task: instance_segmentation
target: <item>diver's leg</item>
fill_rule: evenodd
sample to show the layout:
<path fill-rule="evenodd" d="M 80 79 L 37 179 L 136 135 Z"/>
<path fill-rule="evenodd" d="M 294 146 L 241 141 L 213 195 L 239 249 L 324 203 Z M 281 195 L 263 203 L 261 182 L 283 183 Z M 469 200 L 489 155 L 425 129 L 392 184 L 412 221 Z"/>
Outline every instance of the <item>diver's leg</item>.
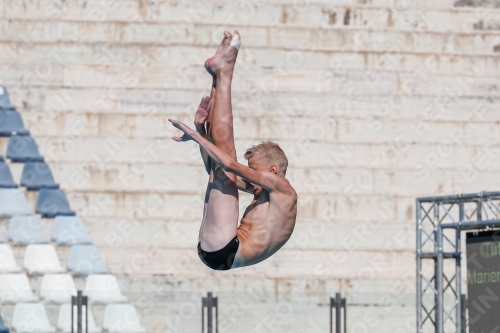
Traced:
<path fill-rule="evenodd" d="M 211 173 L 205 199 L 206 207 L 200 233 L 200 244 L 202 251 L 213 252 L 219 250 L 227 245 L 236 235 L 239 211 L 238 200 L 238 190 L 236 184 L 236 178 L 234 174 L 224 172 L 220 167 L 212 163 Z M 236 152 L 234 143 L 232 110 L 231 103 L 231 85 L 234 66 L 238 50 L 230 45 L 232 37 L 229 32 L 225 32 L 225 36 L 215 56 L 207 60 L 206 67 L 214 79 L 214 86 L 212 92 L 214 96 L 213 105 L 207 120 L 207 136 L 209 140 L 236 159 Z"/>

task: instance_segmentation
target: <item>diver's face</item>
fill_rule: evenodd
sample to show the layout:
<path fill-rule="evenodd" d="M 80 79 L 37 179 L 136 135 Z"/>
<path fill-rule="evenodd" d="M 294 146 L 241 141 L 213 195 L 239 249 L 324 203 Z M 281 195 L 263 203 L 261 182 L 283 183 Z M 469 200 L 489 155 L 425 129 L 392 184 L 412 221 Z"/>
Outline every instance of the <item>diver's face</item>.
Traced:
<path fill-rule="evenodd" d="M 248 161 L 248 165 L 250 168 L 260 172 L 272 172 L 269 167 L 267 167 L 263 165 L 262 164 L 258 158 L 258 156 L 252 156 Z M 251 183 L 250 183 L 253 187 L 254 194 L 257 196 L 261 193 L 263 189 L 261 186 Z"/>

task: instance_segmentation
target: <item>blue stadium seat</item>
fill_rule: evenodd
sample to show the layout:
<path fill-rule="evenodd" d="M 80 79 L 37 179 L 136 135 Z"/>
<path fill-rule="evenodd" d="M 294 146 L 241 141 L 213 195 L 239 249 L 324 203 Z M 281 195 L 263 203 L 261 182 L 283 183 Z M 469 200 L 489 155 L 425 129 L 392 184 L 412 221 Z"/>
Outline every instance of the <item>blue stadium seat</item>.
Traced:
<path fill-rule="evenodd" d="M 92 245 L 73 245 L 70 249 L 68 257 L 67 266 L 68 271 L 71 271 L 75 275 L 103 274 L 109 273 L 109 270 L 107 269 L 102 261 L 99 251 L 97 247 Z"/>
<path fill-rule="evenodd" d="M 12 162 L 43 162 L 44 158 L 39 154 L 37 146 L 34 139 L 30 136 L 11 136 L 8 144 L 6 157 L 11 159 Z"/>
<path fill-rule="evenodd" d="M 29 135 L 29 133 L 24 126 L 20 113 L 14 110 L 0 110 L 0 137 L 8 137 L 14 135 Z"/>
<path fill-rule="evenodd" d="M 80 217 L 74 216 L 56 216 L 53 225 L 52 230 L 51 239 L 61 246 L 67 246 L 79 244 L 92 244 L 91 238 L 87 234 L 83 222 Z"/>
<path fill-rule="evenodd" d="M 36 215 L 30 215 L 26 216 L 13 216 L 11 219 L 9 229 L 9 240 L 13 242 L 15 245 L 19 245 L 24 246 L 30 244 L 45 244 L 49 242 L 43 233 L 42 227 L 40 221 Z"/>
<path fill-rule="evenodd" d="M 75 212 L 71 210 L 65 193 L 61 190 L 57 189 L 40 189 L 36 204 L 36 213 L 41 214 L 43 218 L 52 218 L 59 215 L 67 216 L 71 216 L 75 215 Z"/>
<path fill-rule="evenodd" d="M 0 86 L 0 109 L 3 110 L 15 110 L 15 108 L 13 104 L 11 103 L 9 95 L 7 90 L 4 86 Z"/>
<path fill-rule="evenodd" d="M 55 183 L 52 173 L 48 164 L 41 162 L 26 162 L 24 166 L 21 178 L 21 186 L 25 186 L 29 190 L 39 190 L 43 188 L 54 189 L 58 189 L 59 185 Z"/>
<path fill-rule="evenodd" d="M 14 183 L 10 169 L 8 165 L 4 162 L 0 161 L 0 188 L 17 188 L 18 186 Z"/>
<path fill-rule="evenodd" d="M 1 316 L 0 317 L 0 333 L 9 333 L 9 329 L 5 326 L 4 322 Z"/>

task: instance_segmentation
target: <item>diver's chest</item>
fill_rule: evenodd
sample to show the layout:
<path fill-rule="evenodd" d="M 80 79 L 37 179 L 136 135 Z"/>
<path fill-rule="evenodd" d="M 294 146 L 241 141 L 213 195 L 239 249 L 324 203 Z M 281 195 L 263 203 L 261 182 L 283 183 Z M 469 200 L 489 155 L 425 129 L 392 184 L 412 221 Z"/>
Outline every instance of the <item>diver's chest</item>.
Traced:
<path fill-rule="evenodd" d="M 247 208 L 244 214 L 244 217 L 248 219 L 260 219 L 268 215 L 270 205 L 269 201 L 259 202 L 259 200 L 255 200 L 257 201 L 252 202 Z"/>

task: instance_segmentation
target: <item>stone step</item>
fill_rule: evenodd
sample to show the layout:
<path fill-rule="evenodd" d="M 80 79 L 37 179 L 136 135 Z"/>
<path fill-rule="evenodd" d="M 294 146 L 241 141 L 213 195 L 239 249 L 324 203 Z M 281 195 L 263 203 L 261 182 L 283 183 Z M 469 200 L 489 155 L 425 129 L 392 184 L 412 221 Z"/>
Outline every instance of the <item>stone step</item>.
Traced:
<path fill-rule="evenodd" d="M 121 290 L 129 296 L 132 301 L 138 298 L 141 292 L 148 294 L 153 292 L 162 297 L 164 301 L 196 300 L 200 297 L 205 296 L 207 291 L 213 291 L 215 296 L 225 299 L 236 296 L 240 299 L 250 300 L 257 303 L 273 300 L 280 302 L 287 301 L 299 301 L 294 295 L 303 296 L 305 300 L 320 303 L 328 302 L 330 296 L 336 292 L 340 292 L 347 297 L 350 304 L 376 304 L 386 306 L 397 304 L 405 304 L 409 301 L 414 304 L 415 281 L 413 277 L 409 278 L 383 279 L 379 280 L 368 277 L 361 279 L 340 280 L 334 279 L 324 279 L 312 277 L 303 279 L 286 278 L 272 279 L 266 279 L 233 275 L 233 271 L 228 271 L 222 279 L 216 274 L 205 276 L 203 282 L 195 278 L 184 278 L 165 274 L 152 275 L 138 274 L 132 276 L 128 275 L 117 275 L 118 282 Z M 382 298 L 379 296 L 391 294 L 391 297 Z M 364 299 L 359 297 L 371 295 Z"/>
<path fill-rule="evenodd" d="M 375 95 L 360 94 L 356 91 L 346 94 L 319 92 L 253 92 L 234 91 L 232 101 L 235 120 L 244 116 L 292 118 L 297 117 L 315 117 L 320 119 L 332 117 L 336 119 L 345 118 L 378 119 L 381 123 L 387 120 L 397 120 L 401 119 L 417 121 L 481 122 L 500 121 L 500 113 L 496 112 L 500 106 L 500 100 L 494 96 L 440 96 L 399 94 L 395 93 Z M 207 95 L 207 89 L 191 90 L 167 89 L 131 89 L 119 88 L 108 91 L 93 87 L 76 88 L 13 85 L 8 87 L 11 98 L 25 119 L 30 119 L 32 113 L 36 114 L 45 112 L 48 124 L 60 113 L 82 113 L 103 114 L 128 114 L 135 116 L 184 114 L 192 117 L 202 96 Z M 44 122 L 40 117 L 37 121 Z"/>
<path fill-rule="evenodd" d="M 291 167 L 361 167 L 415 170 L 420 170 L 424 167 L 434 168 L 455 169 L 459 166 L 469 166 L 474 169 L 489 168 L 498 156 L 496 140 L 487 146 L 470 144 L 466 146 L 464 142 L 454 142 L 450 139 L 440 144 L 418 144 L 414 142 L 404 142 L 401 135 L 385 143 L 374 143 L 364 142 L 356 143 L 322 142 L 299 136 L 294 140 L 276 140 L 286 153 Z M 70 162 L 84 162 L 98 166 L 104 166 L 109 163 L 123 163 L 132 164 L 139 169 L 144 168 L 144 163 L 164 163 L 203 166 L 197 145 L 191 144 L 180 144 L 168 138 L 156 139 L 100 138 L 96 137 L 68 138 L 42 137 L 35 137 L 41 153 L 49 163 Z M 246 149 L 252 145 L 257 144 L 259 140 L 237 140 L 235 143 L 239 161 L 245 162 L 242 155 Z M 261 139 L 274 139 L 273 136 Z"/>
<path fill-rule="evenodd" d="M 495 55 L 462 55 L 441 53 L 438 57 L 433 53 L 407 52 L 403 50 L 373 51 L 315 51 L 307 50 L 299 51 L 264 48 L 249 48 L 242 50 L 238 60 L 238 68 L 251 69 L 262 68 L 280 73 L 298 69 L 305 70 L 343 69 L 356 70 L 383 70 L 403 72 L 419 71 L 426 75 L 448 74 L 453 75 L 461 74 L 472 77 L 498 74 L 500 70 L 499 57 Z M 4 64 L 54 64 L 67 63 L 91 65 L 123 65 L 141 68 L 161 66 L 173 70 L 183 67 L 201 68 L 205 59 L 213 55 L 214 47 L 176 45 L 167 49 L 154 45 L 107 43 L 103 45 L 98 44 L 44 43 L 20 41 L 22 42 L 0 42 L 0 62 Z M 187 57 L 190 63 L 185 63 Z"/>
<path fill-rule="evenodd" d="M 486 9 L 471 10 L 467 7 L 451 7 L 426 9 L 416 8 L 411 4 L 399 3 L 399 6 L 391 6 L 387 3 L 364 5 L 353 2 L 327 3 L 308 2 L 289 4 L 272 3 L 252 4 L 239 4 L 228 1 L 198 3 L 196 0 L 183 1 L 182 5 L 170 0 L 159 3 L 141 3 L 141 1 L 123 1 L 116 3 L 103 4 L 96 0 L 91 1 L 85 6 L 79 3 L 57 6 L 47 0 L 23 6 L 14 1 L 8 1 L 3 17 L 9 19 L 22 19 L 26 20 L 53 19 L 64 21 L 91 21 L 102 20 L 124 22 L 160 22 L 164 23 L 179 22 L 214 23 L 226 22 L 234 24 L 271 25 L 279 24 L 311 26 L 367 26 L 373 28 L 383 28 L 456 31 L 471 30 L 482 18 L 492 19 L 494 9 L 488 8 L 490 15 Z M 44 10 L 39 10 L 39 6 L 43 6 Z"/>
<path fill-rule="evenodd" d="M 233 297 L 258 303 L 272 300 L 279 302 L 288 301 L 301 303 L 299 297 L 303 297 L 305 301 L 311 301 L 319 303 L 327 302 L 334 292 L 340 292 L 347 297 L 350 305 L 369 304 L 388 305 L 414 303 L 415 282 L 413 278 L 383 279 L 379 280 L 368 277 L 361 279 L 342 280 L 314 278 L 299 279 L 289 278 L 268 279 L 249 277 L 242 275 L 235 276 L 230 270 L 222 279 L 216 274 L 204 276 L 204 281 L 194 278 L 183 279 L 179 277 L 166 274 L 148 275 L 138 273 L 134 275 L 117 275 L 118 283 L 121 289 L 133 302 L 140 297 L 140 293 L 148 294 L 153 293 L 161 297 L 164 302 L 172 302 L 186 300 L 198 300 L 208 291 L 213 291 L 214 295 L 223 299 L 229 299 Z M 391 297 L 383 298 L 379 296 L 391 294 Z M 368 297 L 363 299 L 363 295 Z"/>
<path fill-rule="evenodd" d="M 265 26 L 248 25 L 239 27 L 245 37 L 245 45 L 249 47 L 271 47 L 277 49 L 307 50 L 378 51 L 432 52 L 460 54 L 494 54 L 494 49 L 500 42 L 500 32 L 491 30 L 474 30 L 470 32 L 418 32 L 388 29 L 384 31 L 367 27 L 324 27 L 318 28 L 281 25 Z M 119 42 L 128 44 L 183 45 L 210 46 L 217 47 L 223 30 L 233 28 L 227 25 L 209 24 L 167 23 L 163 24 L 147 23 L 99 22 L 86 22 L 31 20 L 9 20 L 3 19 L 0 34 L 0 41 L 64 42 L 105 43 Z"/>
<path fill-rule="evenodd" d="M 361 213 L 347 215 L 349 208 L 341 199 L 321 215 L 322 219 L 314 219 L 309 216 L 304 216 L 303 210 L 310 210 L 306 197 L 306 202 L 299 201 L 299 216 L 294 232 L 285 247 L 292 249 L 304 249 L 308 248 L 342 250 L 350 248 L 364 250 L 390 249 L 397 250 L 414 250 L 414 208 L 409 203 L 414 200 L 408 199 L 406 207 L 401 199 L 396 213 L 390 211 L 394 209 L 389 206 L 375 207 L 374 212 L 379 212 L 378 219 L 367 220 Z M 100 248 L 105 247 L 115 249 L 124 247 L 129 248 L 147 248 L 152 241 L 155 248 L 195 248 L 198 241 L 198 234 L 201 222 L 202 206 L 192 207 L 193 211 L 198 213 L 186 218 L 178 218 L 167 216 L 156 216 L 146 219 L 142 213 L 135 217 L 130 215 L 116 216 L 107 216 L 103 214 L 86 215 L 87 211 L 81 212 L 76 208 L 78 214 L 84 221 L 86 229 L 94 244 Z M 51 234 L 53 219 L 40 219 L 45 236 L 49 239 Z M 0 223 L 0 233 L 7 238 L 10 219 L 3 219 Z M 240 218 L 250 200 L 241 200 Z M 66 252 L 61 252 L 61 263 L 66 261 Z M 70 204 L 73 210 L 78 202 L 70 199 Z M 17 257 L 22 262 L 24 251 Z M 365 199 L 359 207 L 368 204 Z M 88 207 L 98 209 L 98 205 Z M 74 195 L 69 191 L 69 196 Z M 34 201 L 29 201 L 32 206 Z M 389 215 L 398 214 L 394 217 Z"/>
<path fill-rule="evenodd" d="M 270 92 L 306 93 L 311 92 L 335 93 L 345 95 L 351 95 L 355 92 L 363 91 L 367 96 L 378 95 L 387 95 L 395 93 L 409 95 L 426 95 L 435 98 L 445 95 L 454 97 L 467 96 L 496 96 L 497 89 L 495 77 L 488 77 L 422 76 L 416 73 L 374 72 L 335 70 L 329 70 L 320 75 L 309 71 L 290 71 L 285 74 L 281 73 L 265 73 L 265 71 L 241 71 L 235 74 L 233 85 L 234 91 L 253 91 L 264 89 Z M 118 85 L 124 88 L 168 88 L 183 89 L 203 89 L 206 94 L 209 83 L 206 76 L 200 76 L 201 72 L 195 69 L 186 68 L 183 75 L 172 73 L 159 74 L 163 70 L 150 68 L 145 71 L 138 69 L 130 68 L 130 74 L 135 76 L 138 81 L 123 85 L 120 72 L 124 70 L 123 66 L 98 66 L 68 65 L 51 72 L 43 81 L 49 85 L 59 85 L 60 76 L 64 74 L 64 84 L 74 88 L 89 87 L 106 87 Z M 24 74 L 19 68 L 9 67 L 12 71 L 5 78 L 5 83 L 13 86 L 13 80 L 20 80 L 25 84 L 31 81 L 33 77 L 21 78 Z M 42 80 L 34 79 L 32 84 L 41 84 Z M 31 66 L 26 66 L 26 71 Z"/>
<path fill-rule="evenodd" d="M 251 69 L 259 68 L 280 73 L 298 69 L 305 70 L 346 69 L 353 70 L 383 70 L 403 72 L 413 72 L 418 70 L 422 75 L 433 76 L 437 74 L 447 74 L 454 75 L 461 74 L 472 77 L 497 74 L 500 70 L 500 61 L 497 55 L 458 55 L 440 54 L 438 59 L 434 53 L 423 53 L 407 52 L 403 50 L 350 52 L 346 51 L 312 51 L 306 50 L 302 52 L 261 48 L 254 48 L 241 51 L 238 62 L 238 68 Z M 0 44 L 0 62 L 7 64 L 25 64 L 29 65 L 34 63 L 47 64 L 58 64 L 62 62 L 90 65 L 102 65 L 104 60 L 108 65 L 124 65 L 138 68 L 155 67 L 161 66 L 176 71 L 180 66 L 185 67 L 201 68 L 205 59 L 213 55 L 213 47 L 199 47 L 177 46 L 169 47 L 168 51 L 157 46 L 108 44 L 104 45 L 85 44 L 5 42 Z M 186 57 L 191 61 L 186 65 Z M 196 58 L 191 56 L 196 54 Z"/>
<path fill-rule="evenodd" d="M 306 138 L 323 142 L 342 143 L 388 143 L 401 136 L 400 143 L 415 143 L 424 144 L 450 142 L 474 145 L 487 145 L 500 141 L 500 137 L 496 129 L 497 124 L 485 119 L 481 121 L 456 119 L 452 122 L 429 120 L 416 123 L 415 119 L 403 120 L 378 119 L 372 116 L 366 119 L 345 119 L 330 115 L 319 117 L 290 116 L 284 119 L 278 115 L 264 117 L 252 114 L 239 114 L 233 119 L 235 139 L 248 141 L 257 138 L 273 138 L 279 140 L 292 140 L 296 138 Z M 189 115 L 171 113 L 159 114 L 103 114 L 70 112 L 64 113 L 48 113 L 44 111 L 23 113 L 24 125 L 30 129 L 31 135 L 37 138 L 48 137 L 69 137 L 73 139 L 89 137 L 101 137 L 105 139 L 114 137 L 139 139 L 148 138 L 152 140 L 169 138 L 178 132 L 168 120 L 170 118 L 180 120 L 192 128 L 193 114 Z"/>
<path fill-rule="evenodd" d="M 402 302 L 406 293 L 413 293 L 415 288 L 413 276 L 383 277 L 374 274 L 369 270 L 355 278 L 350 277 L 346 280 L 327 276 L 291 277 L 264 278 L 251 275 L 239 274 L 240 270 L 233 270 L 226 273 L 224 278 L 220 278 L 210 270 L 203 271 L 204 282 L 200 280 L 190 272 L 187 276 L 173 275 L 167 268 L 164 273 L 152 275 L 144 272 L 137 272 L 132 275 L 113 271 L 111 273 L 117 277 L 119 286 L 123 293 L 133 301 L 141 296 L 140 293 L 148 294 L 155 293 L 162 296 L 171 293 L 175 295 L 171 300 L 178 300 L 184 298 L 210 290 L 219 295 L 231 296 L 238 293 L 242 298 L 254 297 L 254 301 L 264 301 L 277 292 L 276 299 L 280 301 L 288 300 L 292 293 L 303 294 L 308 298 L 315 297 L 317 302 L 326 301 L 327 293 L 333 290 L 347 294 L 353 303 L 377 304 L 391 305 L 389 304 Z M 29 280 L 35 294 L 39 294 L 43 275 L 30 275 Z M 358 298 L 358 294 L 379 294 L 392 293 L 394 297 L 380 300 Z M 26 246 L 12 246 L 18 262 L 21 267 Z M 65 265 L 69 248 L 55 246 L 62 264 Z M 74 276 L 73 280 L 77 289 L 81 290 L 85 288 L 86 277 Z M 150 256 L 152 247 L 147 248 L 129 248 L 123 247 L 125 251 L 133 250 L 140 254 Z M 106 259 L 108 253 L 114 253 L 115 249 L 102 246 L 101 253 Z M 339 256 L 338 261 L 342 261 L 345 254 L 343 249 L 331 253 Z M 170 250 L 166 248 L 156 248 L 157 252 L 169 255 Z M 352 252 L 369 253 L 369 252 L 354 248 Z M 289 249 L 288 243 L 282 250 L 286 254 Z M 388 248 L 384 247 L 381 255 L 386 255 Z M 179 249 L 189 253 L 193 248 Z M 313 248 L 309 250 L 318 253 Z M 303 260 L 298 257 L 293 260 Z M 332 263 L 332 268 L 337 264 Z M 258 266 L 250 266 L 244 269 Z"/>
<path fill-rule="evenodd" d="M 303 92 L 332 92 L 349 95 L 356 91 L 362 91 L 369 95 L 384 95 L 398 93 L 410 95 L 414 94 L 436 96 L 448 95 L 453 96 L 495 96 L 497 89 L 495 85 L 497 78 L 492 76 L 476 77 L 444 75 L 432 76 L 421 73 L 400 73 L 385 71 L 376 71 L 370 72 L 359 70 L 348 70 L 336 69 L 325 71 L 320 74 L 309 71 L 291 70 L 281 73 L 277 71 L 253 70 L 235 71 L 233 85 L 234 91 L 254 91 L 260 89 L 271 91 Z M 64 85 L 77 88 L 84 87 L 100 87 L 104 88 L 117 85 L 123 88 L 144 88 L 207 89 L 210 80 L 201 69 L 186 68 L 181 75 L 178 71 L 162 68 L 143 68 L 116 66 L 65 65 L 64 67 L 55 66 L 54 70 L 40 81 L 50 85 L 54 85 L 61 80 Z M 33 67 L 27 65 L 26 68 L 13 69 L 15 73 L 9 73 L 4 79 L 7 84 L 11 84 L 13 79 L 19 79 L 24 70 Z M 123 70 L 127 70 L 133 80 L 127 83 L 123 81 Z"/>
<path fill-rule="evenodd" d="M 174 193 L 154 192 L 150 191 L 144 192 L 126 192 L 68 191 L 67 195 L 72 209 L 76 211 L 78 216 L 131 216 L 143 218 L 162 218 L 180 221 L 190 221 L 202 219 L 204 191 L 197 194 L 186 194 L 182 192 Z M 369 195 L 357 193 L 356 184 L 345 189 L 344 194 L 305 193 L 301 195 L 299 200 L 298 219 L 315 219 L 320 222 L 349 220 L 360 221 L 407 221 L 412 220 L 411 214 L 415 200 L 415 196 L 402 197 L 382 195 Z M 243 212 L 244 206 L 249 204 L 251 196 L 244 200 L 240 200 L 240 211 Z M 422 193 L 419 197 L 424 195 L 429 193 Z"/>
<path fill-rule="evenodd" d="M 299 194 L 308 194 L 321 193 L 321 195 L 340 194 L 352 187 L 357 189 L 357 194 L 384 194 L 402 196 L 422 195 L 422 184 L 432 192 L 447 186 L 461 186 L 473 181 L 476 189 L 486 190 L 497 185 L 491 182 L 499 171 L 496 159 L 486 160 L 475 169 L 465 173 L 463 169 L 445 170 L 439 169 L 432 165 L 432 156 L 427 164 L 422 163 L 409 170 L 387 170 L 383 167 L 379 168 L 372 168 L 368 165 L 364 167 L 338 167 L 333 170 L 329 168 L 299 167 L 291 164 L 286 177 L 296 189 Z M 162 163 L 106 163 L 99 165 L 82 162 L 62 162 L 60 163 L 51 163 L 51 169 L 56 181 L 66 192 L 79 191 L 88 191 L 137 192 L 201 194 L 205 192 L 208 176 L 202 165 L 170 165 Z M 30 202 L 36 200 L 36 192 L 27 192 Z"/>
<path fill-rule="evenodd" d="M 352 221 L 347 222 L 327 223 L 302 220 L 298 220 L 292 236 L 286 244 L 286 249 L 319 250 L 344 250 L 348 249 L 357 250 L 396 250 L 413 251 L 415 247 L 414 219 L 407 221 L 402 221 L 397 223 Z M 202 219 L 185 222 L 162 218 L 154 219 L 139 219 L 131 217 L 83 217 L 87 232 L 92 239 L 94 244 L 101 249 L 109 248 L 113 249 L 128 248 L 140 250 L 150 247 L 155 248 L 159 251 L 166 249 L 183 249 L 190 250 L 196 248 L 198 241 L 198 235 Z"/>
<path fill-rule="evenodd" d="M 271 257 L 257 265 L 249 266 L 233 272 L 234 276 L 240 276 L 269 279 L 286 278 L 309 278 L 313 277 L 321 279 L 393 279 L 414 277 L 414 270 L 415 264 L 414 251 L 359 251 L 355 250 L 339 251 L 315 250 L 291 250 L 283 248 Z M 213 271 L 201 262 L 194 247 L 190 250 L 182 249 L 164 249 L 160 251 L 153 246 L 142 249 L 128 249 L 124 248 L 114 249 L 101 247 L 100 251 L 104 258 L 106 264 L 114 274 L 164 274 L 181 275 L 185 278 L 201 278 L 206 275 L 212 275 Z"/>
<path fill-rule="evenodd" d="M 247 297 L 262 294 L 261 295 L 278 293 L 277 300 L 288 300 L 287 294 L 295 292 L 316 297 L 318 302 L 324 301 L 322 294 L 334 290 L 347 294 L 353 303 L 363 303 L 362 299 L 357 299 L 357 293 L 383 294 L 393 292 L 396 297 L 376 301 L 372 300 L 366 300 L 365 304 L 383 304 L 388 305 L 402 300 L 397 295 L 403 296 L 407 293 L 413 293 L 415 288 L 413 276 L 382 277 L 367 268 L 365 274 L 361 274 L 355 279 L 349 276 L 348 281 L 331 277 L 311 276 L 304 279 L 300 277 L 257 278 L 240 274 L 241 270 L 233 270 L 227 273 L 222 279 L 209 270 L 200 273 L 209 273 L 204 278 L 204 283 L 195 276 L 186 276 L 174 275 L 168 270 L 163 273 L 152 275 L 142 272 L 131 275 L 125 273 L 111 272 L 117 276 L 120 288 L 126 295 L 130 295 L 131 301 L 139 296 L 141 292 L 148 293 L 154 292 L 159 295 L 173 293 L 181 297 L 195 293 L 202 293 L 208 289 L 213 291 L 220 295 L 230 295 L 237 293 Z M 38 295 L 41 285 L 42 275 L 28 276 L 32 287 Z M 84 289 L 86 277 L 74 277 L 75 284 L 78 289 Z M 14 247 L 14 253 L 24 253 L 26 247 Z M 152 254 L 143 249 L 135 249 L 137 253 L 150 256 Z M 340 262 L 344 260 L 342 251 L 336 251 L 339 256 L 336 260 Z M 63 263 L 66 258 L 66 254 L 61 256 L 61 247 L 56 247 Z M 289 252 L 287 244 L 279 253 L 285 253 Z M 157 251 L 168 255 L 168 249 L 157 249 Z M 445 269 L 452 268 L 451 262 L 446 261 Z M 263 301 L 266 297 L 258 296 L 255 300 Z M 101 252 L 115 251 L 104 247 Z M 354 252 L 369 253 L 364 251 L 353 250 Z M 382 252 L 383 256 L 389 252 Z M 294 260 L 301 260 L 299 257 Z M 251 266 L 244 269 L 258 266 Z M 378 260 L 383 260 L 377 256 Z"/>
<path fill-rule="evenodd" d="M 86 19 L 93 20 L 104 19 L 118 21 L 149 20 L 161 20 L 167 18 L 181 19 L 187 21 L 203 19 L 216 13 L 224 14 L 231 8 L 233 15 L 221 17 L 223 21 L 236 22 L 249 19 L 256 16 L 257 9 L 265 6 L 268 12 L 272 6 L 283 6 L 287 9 L 299 10 L 302 12 L 313 6 L 332 7 L 388 8 L 396 10 L 431 9 L 440 9 L 444 10 L 465 9 L 496 8 L 494 0 L 477 2 L 469 1 L 443 0 L 437 3 L 431 0 L 419 1 L 373 0 L 369 1 L 361 0 L 348 1 L 344 0 L 329 0 L 297 1 L 292 4 L 288 1 L 282 0 L 276 0 L 268 1 L 264 4 L 235 4 L 229 0 L 205 1 L 202 5 L 198 3 L 187 2 L 174 7 L 171 1 L 163 1 L 159 3 L 152 2 L 145 5 L 139 0 L 131 1 L 123 1 L 119 3 L 101 3 L 95 0 L 89 2 L 88 6 L 83 6 L 78 3 L 64 4 L 57 6 L 49 1 L 39 1 L 46 10 L 42 10 L 30 3 L 23 6 L 13 0 L 5 0 L 1 3 L 6 9 L 0 13 L 5 17 L 26 18 L 59 18 L 79 20 Z"/>
<path fill-rule="evenodd" d="M 156 192 L 173 192 L 196 193 L 205 191 L 209 177 L 204 168 L 195 166 L 183 167 L 165 164 L 166 163 L 151 164 L 146 161 L 141 166 L 129 164 L 108 164 L 97 166 L 93 166 L 88 164 L 76 163 L 53 164 L 52 171 L 56 176 L 55 180 L 64 185 L 65 190 L 70 191 L 114 191 L 119 192 L 123 191 L 132 192 L 136 191 L 144 193 L 149 191 Z"/>
<path fill-rule="evenodd" d="M 460 180 L 460 174 L 473 176 L 479 172 L 498 172 L 497 160 L 500 154 L 497 137 L 492 137 L 491 142 L 485 141 L 484 146 L 459 141 L 438 143 L 433 148 L 431 144 L 400 141 L 375 143 L 320 143 L 305 139 L 300 144 L 291 145 L 289 141 L 275 140 L 281 144 L 289 160 L 288 179 L 301 181 L 306 177 L 315 187 L 319 177 L 323 180 L 339 179 L 340 185 L 355 180 L 366 172 L 371 184 L 385 181 L 388 175 L 402 176 L 411 174 L 423 181 L 436 181 L 441 171 L 452 172 L 444 178 Z M 68 154 L 72 154 L 87 143 L 96 148 L 72 162 L 69 158 L 52 152 L 48 149 L 41 149 L 52 168 L 56 180 L 68 189 L 85 189 L 91 186 L 98 188 L 108 185 L 117 190 L 136 190 L 175 191 L 188 192 L 206 182 L 207 175 L 196 147 L 184 151 L 169 147 L 168 151 L 172 154 L 164 157 L 142 154 L 128 159 L 118 153 L 110 156 L 106 155 L 102 145 L 95 138 L 76 138 L 69 140 Z M 246 148 L 258 142 L 238 140 L 236 144 L 239 162 L 244 165 L 248 164 L 242 156 Z M 140 139 L 125 141 L 132 146 L 137 146 L 155 152 L 151 147 L 156 143 L 142 145 Z M 52 146 L 58 143 L 55 138 L 37 137 L 37 142 L 48 143 Z M 13 167 L 19 164 L 9 164 L 18 184 L 22 166 L 15 172 Z M 102 138 L 103 145 L 113 141 L 109 138 Z M 185 177 L 193 177 L 192 181 L 183 183 Z M 163 166 L 167 162 L 172 165 Z M 347 178 L 340 181 L 343 176 Z M 332 167 L 339 169 L 334 171 Z"/>
<path fill-rule="evenodd" d="M 322 250 L 341 251 L 345 250 L 376 251 L 394 250 L 399 251 L 414 251 L 415 246 L 414 221 L 402 221 L 397 223 L 382 221 L 376 222 L 354 221 L 333 223 L 308 221 L 299 219 L 290 240 L 286 244 L 285 249 L 309 251 L 314 250 Z M 151 248 L 160 251 L 167 249 L 180 249 L 191 250 L 196 248 L 198 243 L 198 235 L 202 219 L 191 222 L 182 222 L 171 219 L 140 219 L 128 217 L 83 217 L 85 227 L 94 244 L 105 253 L 106 249 L 134 249 L 138 251 Z M 69 248 L 57 246 L 55 242 L 51 243 L 58 249 L 61 264 L 65 267 Z M 42 219 L 42 224 L 45 236 L 50 239 L 53 221 L 48 219 Z M 26 247 L 15 245 L 17 264 L 22 265 Z M 7 238 L 9 221 L 0 224 L 0 233 Z"/>
<path fill-rule="evenodd" d="M 255 305 L 251 304 L 243 304 L 237 301 L 225 309 L 220 306 L 219 326 L 221 331 L 253 331 L 306 333 L 311 332 L 318 333 L 327 331 L 329 327 L 329 313 L 327 304 L 309 304 L 283 303 Z M 394 306 L 385 308 L 367 307 L 352 307 L 352 314 L 347 317 L 347 321 L 356 328 L 362 327 L 368 332 L 374 332 L 384 328 L 394 331 L 403 326 L 410 326 L 407 319 L 415 310 L 413 306 L 398 308 Z M 178 332 L 198 332 L 200 323 L 193 317 L 189 326 L 187 320 L 179 320 L 177 326 L 168 321 L 157 329 L 163 331 L 169 328 Z M 245 313 L 245 319 L 234 319 L 235 313 Z M 373 317 L 377 318 L 376 323 L 369 320 Z"/>

